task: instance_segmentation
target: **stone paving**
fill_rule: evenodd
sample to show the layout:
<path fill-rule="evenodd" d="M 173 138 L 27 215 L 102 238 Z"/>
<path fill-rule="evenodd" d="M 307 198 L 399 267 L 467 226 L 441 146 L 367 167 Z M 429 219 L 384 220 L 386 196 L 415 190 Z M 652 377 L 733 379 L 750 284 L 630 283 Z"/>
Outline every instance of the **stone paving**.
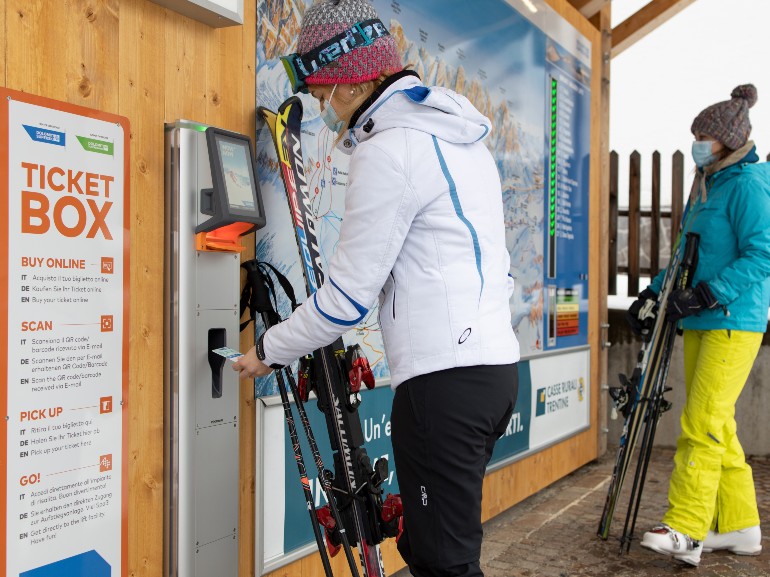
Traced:
<path fill-rule="evenodd" d="M 734 555 L 724 551 L 703 554 L 700 567 L 696 568 L 640 547 L 638 541 L 644 531 L 661 520 L 666 509 L 668 481 L 673 464 L 673 450 L 656 448 L 650 463 L 635 533 L 638 539 L 632 542 L 629 553 L 620 555 L 619 536 L 622 532 L 633 471 L 629 472 L 612 526 L 611 537 L 606 541 L 599 539 L 596 534 L 615 457 L 614 450 L 555 483 L 486 523 L 481 562 L 486 577 L 615 577 L 688 575 L 694 577 L 770 577 L 770 529 L 765 530 L 763 553 L 755 557 Z M 770 526 L 770 457 L 748 459 L 753 468 L 761 519 L 766 527 Z M 409 571 L 403 570 L 393 577 L 409 577 Z"/>

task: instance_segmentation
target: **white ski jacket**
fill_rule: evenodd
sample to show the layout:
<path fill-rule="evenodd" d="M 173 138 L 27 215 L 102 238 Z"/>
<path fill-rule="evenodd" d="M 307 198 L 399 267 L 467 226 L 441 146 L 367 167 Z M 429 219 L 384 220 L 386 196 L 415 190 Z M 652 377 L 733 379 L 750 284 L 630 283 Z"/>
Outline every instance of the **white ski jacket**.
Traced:
<path fill-rule="evenodd" d="M 379 316 L 393 388 L 413 376 L 461 366 L 506 364 L 519 361 L 519 346 L 512 327 L 509 300 L 513 290 L 509 255 L 506 249 L 501 185 L 495 161 L 482 141 L 490 129 L 490 122 L 465 97 L 443 88 L 425 88 L 413 72 L 404 72 L 390 78 L 360 110 L 339 148 L 351 155 L 343 221 L 336 250 L 329 262 L 324 285 L 286 320 L 267 331 L 263 341 L 266 364 L 288 364 L 300 356 L 328 344 L 362 320 L 379 296 Z"/>

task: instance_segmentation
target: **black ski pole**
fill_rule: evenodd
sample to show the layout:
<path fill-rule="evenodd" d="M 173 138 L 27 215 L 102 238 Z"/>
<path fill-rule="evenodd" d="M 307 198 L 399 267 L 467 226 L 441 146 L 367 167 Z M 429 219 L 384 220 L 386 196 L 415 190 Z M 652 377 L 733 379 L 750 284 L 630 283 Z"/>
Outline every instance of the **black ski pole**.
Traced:
<path fill-rule="evenodd" d="M 646 413 L 646 424 L 636 470 L 623 532 L 621 539 L 621 553 L 624 547 L 628 553 L 632 541 L 645 480 L 654 442 L 654 438 L 664 401 L 663 396 L 667 389 L 666 384 L 676 333 L 676 323 L 665 318 L 663 344 L 662 350 L 658 351 L 660 364 L 654 373 L 655 377 L 651 397 L 648 401 L 648 409 Z M 682 289 L 691 287 L 692 275 L 697 265 L 698 250 L 700 238 L 698 234 L 687 232 L 683 257 L 676 280 L 676 289 Z M 665 307 L 658 314 L 666 315 Z"/>
<path fill-rule="evenodd" d="M 287 378 L 297 410 L 300 419 L 318 471 L 317 481 L 321 484 L 338 531 L 343 548 L 353 577 L 359 577 L 354 555 L 337 507 L 331 484 L 325 473 L 323 461 L 303 402 L 290 367 L 275 372 L 287 424 L 297 460 L 306 500 L 308 495 L 307 475 L 283 376 Z M 247 270 L 247 281 L 252 288 L 250 306 L 256 312 L 260 312 L 266 330 L 281 320 L 270 301 L 269 292 L 275 293 L 275 288 L 270 279 L 269 273 L 263 273 L 260 267 L 265 266 L 272 270 L 291 303 L 292 309 L 296 309 L 297 305 L 292 286 L 286 277 L 268 263 L 252 261 L 248 261 L 242 265 Z M 332 575 L 327 549 L 319 535 L 320 531 L 318 514 L 313 502 L 311 491 L 309 504 L 312 504 L 313 529 L 325 569 L 329 566 L 328 575 Z"/>
<path fill-rule="evenodd" d="M 313 495 L 309 484 L 301 448 L 284 380 L 281 371 L 276 371 L 276 377 L 285 419 L 289 433 L 308 512 L 310 517 L 313 531 L 320 553 L 325 575 L 329 577 L 333 577 L 333 573 L 321 531 L 315 508 Z M 258 263 L 249 260 L 248 266 L 244 266 L 247 272 L 247 280 L 251 287 L 251 305 L 254 311 L 260 314 L 266 330 L 281 320 L 270 303 L 269 293 L 265 278 L 260 269 Z"/>
<path fill-rule="evenodd" d="M 666 328 L 665 315 L 660 313 L 656 318 L 649 339 L 645 341 L 640 350 L 636 366 L 630 380 L 621 375 L 621 388 L 611 388 L 610 392 L 616 405 L 622 403 L 621 408 L 625 417 L 623 429 L 619 442 L 618 449 L 597 534 L 602 539 L 607 539 L 617 503 L 634 450 L 639 433 L 642 408 L 646 406 L 646 400 L 650 394 L 654 374 L 657 369 L 658 359 L 657 351 Z M 687 228 L 690 207 L 689 202 L 682 216 L 677 237 L 669 264 L 666 269 L 657 303 L 658 309 L 664 308 L 668 295 L 675 284 L 683 255 L 683 247 L 680 241 L 682 232 Z"/>
<path fill-rule="evenodd" d="M 325 471 L 324 466 L 304 405 L 302 397 L 299 393 L 296 382 L 290 369 L 286 366 L 285 370 L 300 418 L 318 470 L 318 479 L 321 483 L 340 538 L 353 577 L 359 577 L 357 566 L 354 558 L 345 527 L 342 521 L 337 505 L 331 482 Z"/>

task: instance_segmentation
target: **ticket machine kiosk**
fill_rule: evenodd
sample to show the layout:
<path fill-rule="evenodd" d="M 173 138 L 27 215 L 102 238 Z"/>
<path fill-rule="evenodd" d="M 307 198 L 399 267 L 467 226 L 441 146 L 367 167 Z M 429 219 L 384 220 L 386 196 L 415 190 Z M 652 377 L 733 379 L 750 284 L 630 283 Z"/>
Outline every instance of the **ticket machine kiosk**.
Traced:
<path fill-rule="evenodd" d="M 239 419 L 239 379 L 225 358 L 211 351 L 221 347 L 239 348 L 240 237 L 266 223 L 255 174 L 252 145 L 249 137 L 181 120 L 165 126 L 166 181 L 165 312 L 165 510 L 164 528 L 165 576 L 170 577 L 236 577 L 238 573 Z"/>

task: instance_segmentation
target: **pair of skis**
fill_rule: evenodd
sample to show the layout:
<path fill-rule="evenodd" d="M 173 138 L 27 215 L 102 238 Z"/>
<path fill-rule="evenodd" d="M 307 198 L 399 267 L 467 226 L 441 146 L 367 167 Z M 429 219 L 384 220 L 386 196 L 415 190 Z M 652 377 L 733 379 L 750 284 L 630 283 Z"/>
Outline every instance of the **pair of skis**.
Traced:
<path fill-rule="evenodd" d="M 277 375 L 285 415 L 295 453 L 315 535 L 327 577 L 333 576 L 328 557 L 343 548 L 353 577 L 360 576 L 350 547 L 357 546 L 364 577 L 385 577 L 379 545 L 386 537 L 395 537 L 399 531 L 401 508 L 400 497 L 391 495 L 383 502 L 381 485 L 388 475 L 388 461 L 380 458 L 373 465 L 365 450 L 363 433 L 357 409 L 361 401 L 359 391 L 362 384 L 370 388 L 375 384 L 366 360 L 357 346 L 346 349 L 340 337 L 333 343 L 316 351 L 310 356 L 301 359 L 298 385 L 287 368 L 282 371 L 288 379 L 297 408 L 319 470 L 319 479 L 329 504 L 317 511 L 312 500 L 282 374 Z M 303 109 L 300 99 L 292 96 L 282 104 L 276 113 L 261 106 L 257 112 L 269 129 L 275 146 L 296 235 L 308 298 L 324 283 L 324 275 L 306 178 L 300 138 Z M 314 390 L 318 399 L 318 407 L 324 413 L 333 453 L 334 473 L 324 469 L 315 445 L 303 405 L 310 390 Z M 263 321 L 274 324 L 278 319 L 268 311 L 262 314 Z M 320 536 L 321 526 L 325 529 L 328 553 Z M 257 285 L 264 284 L 264 276 L 253 272 Z M 261 300 L 270 301 L 263 292 Z"/>
<path fill-rule="evenodd" d="M 622 534 L 620 540 L 621 552 L 627 552 L 631 545 L 656 429 L 661 414 L 670 408 L 671 404 L 663 396 L 669 389 L 666 385 L 671 356 L 677 331 L 676 323 L 666 319 L 666 304 L 673 289 L 689 288 L 697 261 L 699 235 L 692 233 L 687 233 L 684 245 L 680 241 L 682 232 L 686 227 L 689 205 L 683 216 L 672 257 L 666 270 L 656 306 L 657 313 L 649 338 L 642 346 L 631 378 L 620 374 L 621 386 L 610 388 L 614 412 L 620 412 L 625 419 L 609 487 L 597 534 L 602 539 L 608 539 L 613 517 L 628 470 L 635 455 L 635 449 L 640 436 L 641 441 Z"/>

